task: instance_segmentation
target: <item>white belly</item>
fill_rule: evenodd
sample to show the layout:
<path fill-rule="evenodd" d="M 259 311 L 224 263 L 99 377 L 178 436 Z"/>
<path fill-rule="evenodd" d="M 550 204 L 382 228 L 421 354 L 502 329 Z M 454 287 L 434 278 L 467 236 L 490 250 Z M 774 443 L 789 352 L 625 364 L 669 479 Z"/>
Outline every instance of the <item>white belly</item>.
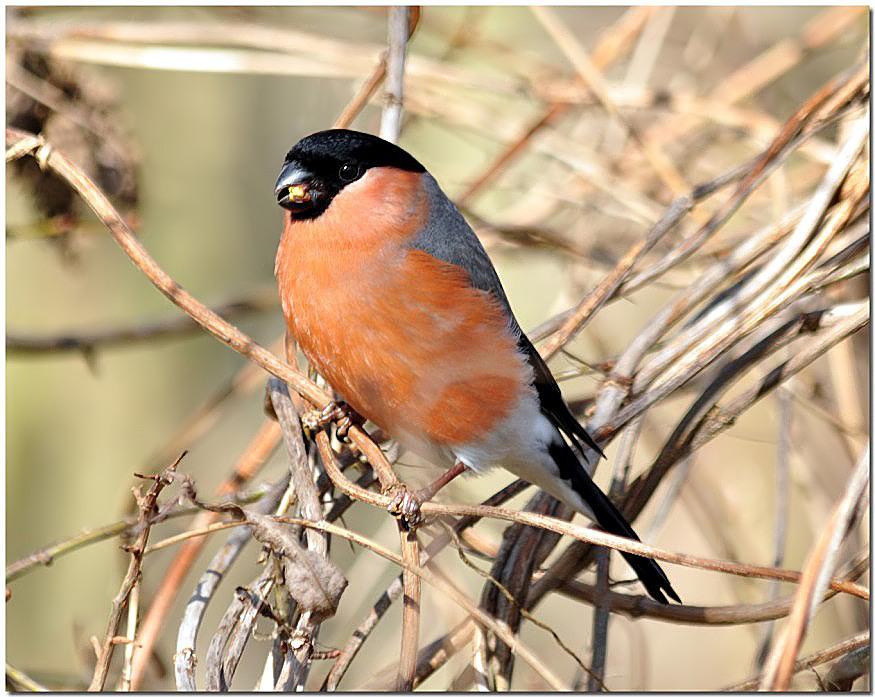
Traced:
<path fill-rule="evenodd" d="M 589 518 L 594 519 L 591 509 L 560 475 L 559 469 L 548 450 L 550 443 L 560 441 L 562 437 L 558 430 L 541 412 L 536 394 L 533 389 L 523 397 L 515 410 L 485 437 L 472 443 L 452 448 L 453 455 L 474 471 L 480 473 L 498 466 L 535 485 Z"/>

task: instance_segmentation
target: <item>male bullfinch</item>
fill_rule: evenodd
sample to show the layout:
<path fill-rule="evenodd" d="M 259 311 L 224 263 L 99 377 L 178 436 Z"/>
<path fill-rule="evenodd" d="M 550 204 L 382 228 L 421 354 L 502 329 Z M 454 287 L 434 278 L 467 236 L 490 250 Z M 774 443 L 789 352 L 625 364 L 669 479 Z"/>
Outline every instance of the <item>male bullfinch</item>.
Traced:
<path fill-rule="evenodd" d="M 470 226 L 425 168 L 406 151 L 376 136 L 348 130 L 327 130 L 305 137 L 288 152 L 274 191 L 286 219 L 275 267 L 283 311 L 290 331 L 310 362 L 357 414 L 375 423 L 402 445 L 450 469 L 418 498 L 427 498 L 454 476 L 468 469 L 478 473 L 498 465 L 534 484 L 591 519 L 608 532 L 639 540 L 634 530 L 580 464 L 587 446 L 601 455 L 601 450 L 570 412 L 549 369 L 518 324 L 491 261 Z M 666 595 L 681 602 L 661 568 L 651 559 L 624 554 L 652 598 L 667 604 Z M 417 496 L 403 496 L 394 502 L 395 511 L 415 518 Z"/>

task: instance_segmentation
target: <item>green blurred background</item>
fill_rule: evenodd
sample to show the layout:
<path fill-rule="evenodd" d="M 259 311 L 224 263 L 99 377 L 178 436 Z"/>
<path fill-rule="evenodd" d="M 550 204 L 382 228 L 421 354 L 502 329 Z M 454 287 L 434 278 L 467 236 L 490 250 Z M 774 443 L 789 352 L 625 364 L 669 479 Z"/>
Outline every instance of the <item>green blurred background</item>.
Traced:
<path fill-rule="evenodd" d="M 285 152 L 301 136 L 329 126 L 350 97 L 358 81 L 263 74 L 209 73 L 82 64 L 79 68 L 112 86 L 118 99 L 118 117 L 139 154 L 139 236 L 160 264 L 191 293 L 211 305 L 270 288 L 281 217 L 271 190 Z M 152 468 L 154 454 L 205 399 L 244 364 L 240 357 L 208 336 L 195 335 L 98 351 L 89 362 L 77 352 L 7 359 L 7 563 L 51 541 L 123 517 L 131 504 L 132 473 Z M 158 320 L 177 312 L 132 265 L 86 211 L 73 237 L 74 258 L 36 233 L 13 236 L 7 243 L 7 331 L 42 335 Z M 52 685 L 74 687 L 90 677 L 94 657 L 87 637 L 100 636 L 128 560 L 115 539 L 85 548 L 15 583 L 7 606 L 7 660 Z M 614 689 L 716 688 L 750 673 L 756 628 L 698 628 L 615 619 L 607 682 Z M 704 94 L 716 81 L 780 40 L 796 36 L 818 8 L 682 8 L 675 11 L 648 84 L 668 90 L 689 85 Z M 770 522 L 776 418 L 774 401 L 767 401 L 702 454 L 697 480 L 723 538 L 735 541 L 738 556 L 753 563 L 768 563 Z M 510 70 L 521 70 L 529 56 L 570 75 L 570 68 L 526 8 L 426 7 L 410 51 L 487 74 L 500 75 L 507 65 L 491 39 L 516 51 Z M 385 41 L 385 12 L 363 8 L 45 8 L 26 12 L 26 19 L 43 23 L 102 20 L 246 23 L 307 31 L 357 43 L 380 44 Z M 567 307 L 600 277 L 601 267 L 579 267 L 555 250 L 503 245 L 491 252 L 522 325 L 528 328 Z M 414 114 L 406 122 L 400 143 L 421 159 L 453 195 L 501 149 L 501 137 Z M 221 481 L 262 419 L 260 388 L 226 407 L 217 426 L 194 445 L 181 466 L 208 493 Z M 756 107 L 781 120 L 829 76 L 853 62 L 866 41 L 864 19 L 844 39 L 813 53 L 755 96 Z M 571 348 L 592 361 L 610 357 L 671 294 L 650 288 L 648 294 L 607 308 Z M 810 516 L 811 506 L 822 513 L 838 491 L 848 464 L 843 462 L 834 485 L 822 485 L 803 467 L 796 481 L 787 565 L 798 569 L 821 518 Z M 764 597 L 766 586 L 718 579 L 674 566 L 670 574 L 686 601 L 712 604 Z M 727 555 L 681 502 L 653 543 L 693 553 Z M 474 205 L 481 215 L 499 219 L 541 173 L 541 160 L 528 158 Z M 537 614 L 560 629 L 578 652 L 587 648 L 590 610 L 553 597 Z M 395 607 L 347 678 L 352 686 L 396 657 L 397 611 Z M 805 647 L 821 647 L 847 635 L 860 620 L 852 601 L 842 599 L 822 611 Z M 341 610 L 346 620 L 329 622 L 320 640 L 327 646 L 339 646 L 377 593 L 377 585 L 352 583 Z M 563 8 L 559 14 L 587 48 L 625 8 Z M 610 215 L 583 243 L 606 258 L 647 227 Z M 25 230 L 38 225 L 27 185 L 7 174 L 7 229 Z M 146 687 L 171 688 L 171 659 L 182 603 L 176 603 Z M 233 588 L 254 577 L 254 551 L 248 548 L 208 613 L 203 636 L 209 636 Z M 394 570 L 336 544 L 336 557 L 359 577 L 388 582 Z M 276 308 L 237 319 L 239 326 L 265 345 L 283 331 Z M 426 588 L 426 641 L 460 616 Z M 508 110 L 508 119 L 523 123 L 538 111 L 529 99 L 472 95 Z M 383 519 L 356 510 L 345 521 L 393 545 L 393 535 Z M 500 473 L 451 490 L 450 497 L 474 501 L 507 480 Z M 255 645 L 245 655 L 239 685 L 252 685 L 269 644 Z M 144 599 L 157 586 L 171 553 L 149 557 L 144 574 Z M 642 468 L 662 441 L 657 423 L 634 461 Z M 546 655 L 556 650 L 542 632 L 527 625 L 521 636 Z M 356 120 L 354 127 L 375 132 L 379 129 L 379 99 Z M 590 395 L 598 382 L 585 376 L 563 387 L 569 396 Z M 565 210 L 556 225 L 586 223 L 587 204 Z M 476 17 L 476 33 L 466 45 L 449 50 L 449 41 Z M 754 153 L 749 146 L 722 149 L 727 167 Z M 274 480 L 285 467 L 280 453 L 258 479 Z M 539 683 L 519 660 L 520 687 Z M 161 535 L 184 529 L 185 520 L 166 523 Z M 560 675 L 571 677 L 575 667 L 562 656 Z M 625 69 L 618 66 L 605 76 L 621 80 Z M 399 468 L 402 477 L 414 476 L 416 467 Z M 480 582 L 471 577 L 466 586 L 475 594 Z M 562 357 L 553 362 L 558 371 L 570 365 Z M 426 686 L 447 687 L 444 676 Z M 797 428 L 811 416 L 799 411 Z M 697 51 L 708 59 L 697 69 Z M 651 192 L 664 204 L 667 192 Z M 723 467 L 731 452 L 731 473 Z M 828 438 L 820 448 L 835 450 Z"/>

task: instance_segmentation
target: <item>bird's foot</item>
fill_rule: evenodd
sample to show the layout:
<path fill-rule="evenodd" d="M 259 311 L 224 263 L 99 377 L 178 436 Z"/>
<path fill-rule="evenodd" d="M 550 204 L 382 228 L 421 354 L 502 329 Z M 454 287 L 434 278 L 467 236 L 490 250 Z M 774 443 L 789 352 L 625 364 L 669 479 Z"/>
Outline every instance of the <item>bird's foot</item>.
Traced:
<path fill-rule="evenodd" d="M 409 489 L 406 485 L 399 483 L 391 488 L 386 492 L 391 498 L 387 509 L 390 514 L 399 518 L 402 525 L 408 531 L 413 530 L 422 523 L 421 506 L 423 501 L 419 494 Z"/>
<path fill-rule="evenodd" d="M 392 497 L 387 511 L 393 515 L 401 518 L 402 524 L 408 531 L 414 529 L 422 523 L 421 508 L 422 504 L 431 500 L 437 492 L 458 476 L 468 471 L 468 467 L 461 461 L 457 461 L 452 468 L 447 470 L 431 484 L 416 491 L 411 491 L 406 485 L 399 483 L 389 489 L 386 493 Z"/>
<path fill-rule="evenodd" d="M 345 401 L 333 401 L 320 411 L 315 410 L 307 413 L 302 419 L 303 426 L 312 432 L 323 430 L 333 422 L 337 424 L 336 432 L 339 439 L 346 440 L 351 427 L 364 425 L 365 419 L 355 412 Z"/>

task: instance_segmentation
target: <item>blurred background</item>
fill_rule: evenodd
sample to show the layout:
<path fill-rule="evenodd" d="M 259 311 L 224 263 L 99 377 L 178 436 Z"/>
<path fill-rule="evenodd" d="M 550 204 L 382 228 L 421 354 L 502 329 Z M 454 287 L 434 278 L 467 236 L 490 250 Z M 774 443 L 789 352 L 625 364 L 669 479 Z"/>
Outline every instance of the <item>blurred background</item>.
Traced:
<path fill-rule="evenodd" d="M 7 125 L 39 132 L 93 175 L 123 211 L 154 258 L 183 286 L 267 346 L 284 331 L 272 276 L 282 219 L 271 191 L 285 153 L 301 136 L 330 126 L 385 49 L 386 9 L 307 7 L 263 8 L 7 8 Z M 240 370 L 245 360 L 200 331 L 90 346 L 88 338 L 108 331 L 171 322 L 180 313 L 134 268 L 90 212 L 28 160 L 6 167 L 7 391 L 6 550 L 7 564 L 49 543 L 129 515 L 134 472 L 152 471 L 174 460 L 173 440 L 202 405 Z M 575 304 L 655 222 L 676 194 L 601 102 L 581 91 L 568 51 L 526 7 L 425 7 L 410 45 L 402 144 L 457 198 L 487 245 L 521 324 L 527 330 Z M 766 147 L 782 122 L 828 79 L 862 60 L 868 52 L 868 14 L 860 8 L 562 8 L 553 13 L 601 72 L 615 108 L 640 132 L 652 137 L 686 184 L 702 183 L 749 160 Z M 679 484 L 677 502 L 660 521 L 651 503 L 634 526 L 646 541 L 668 549 L 765 565 L 772 564 L 779 432 L 786 418 L 790 436 L 785 567 L 799 569 L 868 440 L 868 340 L 862 331 L 744 414 L 735 426 L 697 452 Z M 129 559 L 115 538 L 82 548 L 14 582 L 6 607 L 6 660 L 52 688 L 80 689 L 89 682 L 95 661 L 90 636 L 100 636 Z M 833 124 L 797 150 L 696 258 L 600 311 L 584 332 L 550 362 L 567 398 L 588 402 L 603 378 L 587 367 L 615 358 L 655 312 L 697 277 L 707 260 L 807 200 L 831 161 L 842 130 Z M 714 690 L 753 675 L 764 625 L 686 625 L 613 616 L 605 681 L 610 690 Z M 225 404 L 210 427 L 190 444 L 182 466 L 206 496 L 223 480 L 262 421 L 263 375 Z M 337 541 L 333 555 L 351 580 L 338 616 L 323 625 L 319 648 L 340 647 L 396 571 L 389 563 Z M 688 604 L 711 605 L 766 601 L 770 584 L 667 565 L 673 583 Z M 868 628 L 868 604 L 839 596 L 819 610 L 802 648 L 802 656 Z M 222 536 L 214 536 L 173 606 L 143 687 L 173 690 L 172 655 L 184 601 Z M 590 606 L 553 594 L 535 611 L 586 661 L 592 627 Z M 396 660 L 400 608 L 394 604 L 341 684 L 356 688 Z M 633 475 L 645 470 L 695 395 L 687 391 L 650 411 L 632 460 Z M 211 634 L 233 589 L 255 577 L 257 550 L 250 544 L 225 581 L 205 619 L 204 637 Z M 525 622 L 520 636 L 571 685 L 578 669 L 544 630 Z M 425 586 L 423 644 L 453 628 L 463 612 Z M 394 549 L 398 539 L 390 517 L 355 506 L 343 521 Z M 477 502 L 511 480 L 502 472 L 450 486 L 446 500 Z M 255 638 L 245 652 L 234 687 L 254 685 L 270 643 Z M 141 602 L 147 606 L 173 555 L 170 549 L 146 558 Z M 422 686 L 446 690 L 471 658 L 464 649 Z M 448 551 L 442 557 L 458 583 L 476 598 L 483 582 Z M 480 187 L 477 180 L 503 151 L 531 130 L 525 149 Z M 352 127 L 377 133 L 381 106 L 378 93 Z M 544 689 L 539 676 L 517 660 L 513 689 Z M 429 478 L 422 464 L 405 456 L 395 470 L 407 482 Z M 287 466 L 280 448 L 256 479 L 275 482 Z M 846 297 L 866 297 L 868 275 L 846 282 Z M 486 520 L 477 530 L 497 545 L 503 526 Z M 187 529 L 187 518 L 165 522 L 156 538 Z M 856 550 L 868 546 L 867 519 L 853 531 Z M 596 480 L 608 486 L 615 442 Z M 797 675 L 795 687 L 817 688 L 812 670 Z M 697 223 L 693 216 L 665 241 L 674 244 Z M 611 575 L 628 579 L 628 567 L 615 560 Z"/>

